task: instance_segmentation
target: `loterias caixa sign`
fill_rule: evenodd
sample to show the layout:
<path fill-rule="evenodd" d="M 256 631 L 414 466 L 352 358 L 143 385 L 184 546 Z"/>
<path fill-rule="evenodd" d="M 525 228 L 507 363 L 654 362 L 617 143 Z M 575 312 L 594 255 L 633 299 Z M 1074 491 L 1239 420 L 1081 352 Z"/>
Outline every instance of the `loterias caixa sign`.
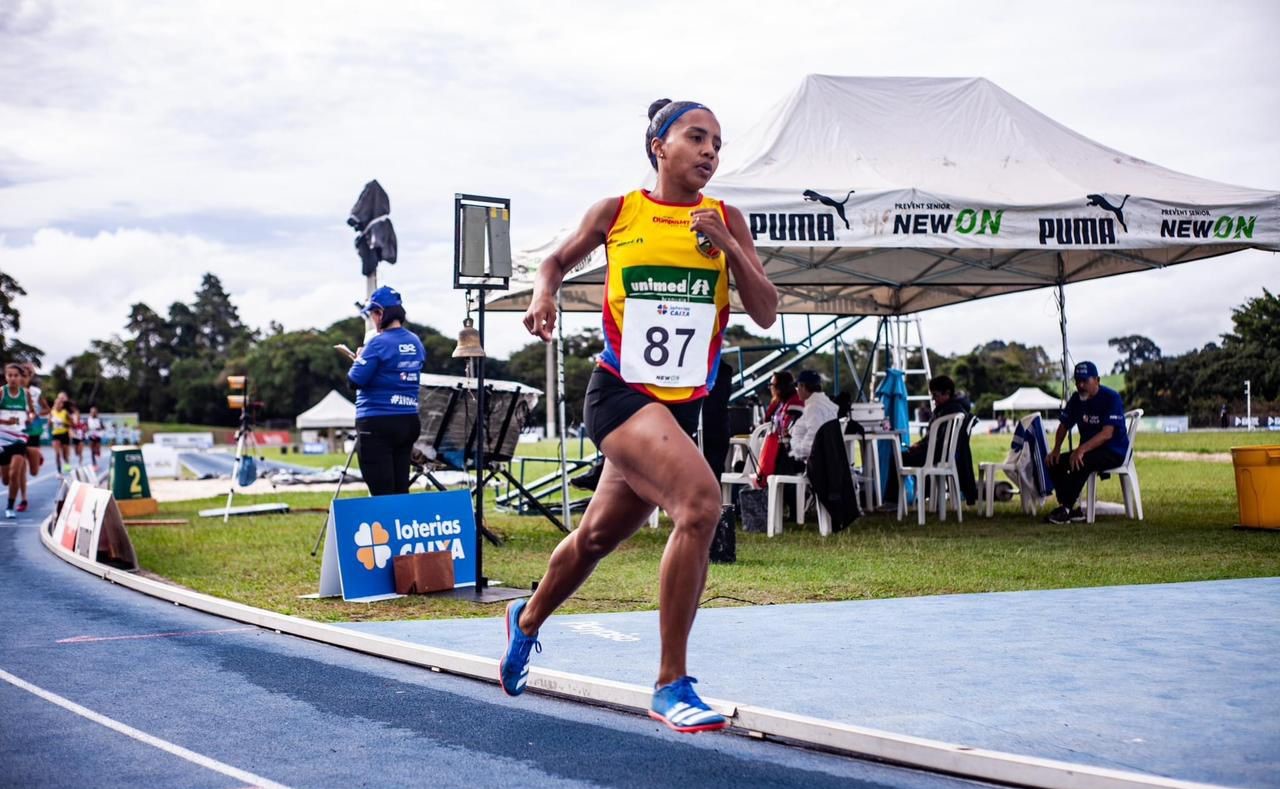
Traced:
<path fill-rule="evenodd" d="M 1130 194 L 1091 192 L 1071 201 L 1035 206 L 1019 206 L 975 203 L 910 191 L 871 193 L 843 187 L 838 190 L 805 189 L 800 193 L 760 190 L 722 196 L 743 210 L 754 242 L 760 246 L 802 246 L 1060 248 L 1156 247 L 1174 245 L 1219 244 L 1280 246 L 1277 224 L 1280 207 L 1263 205 L 1204 207 L 1171 204 Z"/>

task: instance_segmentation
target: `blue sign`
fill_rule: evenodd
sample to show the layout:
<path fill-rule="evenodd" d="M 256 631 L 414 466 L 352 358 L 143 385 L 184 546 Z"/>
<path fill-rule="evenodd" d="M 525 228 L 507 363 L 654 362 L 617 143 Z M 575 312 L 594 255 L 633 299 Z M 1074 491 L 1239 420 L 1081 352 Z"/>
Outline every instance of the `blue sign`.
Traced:
<path fill-rule="evenodd" d="M 343 598 L 347 600 L 395 595 L 393 556 L 442 551 L 452 553 L 456 587 L 474 585 L 476 578 L 474 550 L 476 532 L 471 495 L 465 490 L 360 498 L 342 498 L 332 502 L 332 529 L 329 542 L 336 550 Z"/>

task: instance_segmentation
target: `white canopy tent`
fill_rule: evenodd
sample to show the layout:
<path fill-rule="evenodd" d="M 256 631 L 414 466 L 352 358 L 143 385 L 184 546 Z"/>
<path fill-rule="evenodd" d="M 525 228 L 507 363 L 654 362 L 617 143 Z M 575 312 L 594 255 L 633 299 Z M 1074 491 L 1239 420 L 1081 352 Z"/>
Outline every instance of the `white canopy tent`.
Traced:
<path fill-rule="evenodd" d="M 298 429 L 346 428 L 354 428 L 356 416 L 356 405 L 335 390 L 331 390 L 324 398 L 311 408 L 297 416 L 296 425 Z"/>
<path fill-rule="evenodd" d="M 754 128 L 738 138 L 730 134 L 721 170 L 706 191 L 743 211 L 770 279 L 779 287 L 781 313 L 873 315 L 907 314 L 973 299 L 1163 267 L 1251 248 L 1280 251 L 1280 193 L 1227 185 L 1175 172 L 1093 142 L 1048 118 L 983 78 L 869 78 L 810 75 Z M 599 249 L 564 285 L 563 308 L 570 311 L 600 310 L 605 260 Z M 489 302 L 488 309 L 524 310 L 532 292 L 527 288 Z M 523 256 L 528 270 L 558 244 L 558 238 Z M 742 310 L 735 291 L 733 309 Z"/>
<path fill-rule="evenodd" d="M 993 405 L 993 411 L 1044 411 L 1054 414 L 1063 407 L 1062 401 L 1059 397 L 1048 394 L 1036 387 L 1021 387 L 1008 397 L 996 401 Z"/>
<path fill-rule="evenodd" d="M 1251 248 L 1280 252 L 1280 192 L 1232 186 L 1172 171 L 1084 138 L 983 78 L 907 78 L 810 75 L 746 134 L 729 133 L 721 168 L 705 191 L 742 211 L 770 280 L 778 287 L 780 313 L 843 315 L 904 315 L 962 302 L 1045 287 L 1057 287 L 1062 340 L 1062 380 L 1069 378 L 1065 284 L 1200 260 Z M 598 248 L 567 277 L 559 293 L 562 311 L 601 311 L 607 260 Z M 517 270 L 530 278 L 537 265 L 568 236 L 569 230 L 516 258 Z M 527 287 L 487 302 L 487 310 L 525 311 L 533 290 Z M 743 312 L 736 288 L 730 288 L 731 309 Z"/>

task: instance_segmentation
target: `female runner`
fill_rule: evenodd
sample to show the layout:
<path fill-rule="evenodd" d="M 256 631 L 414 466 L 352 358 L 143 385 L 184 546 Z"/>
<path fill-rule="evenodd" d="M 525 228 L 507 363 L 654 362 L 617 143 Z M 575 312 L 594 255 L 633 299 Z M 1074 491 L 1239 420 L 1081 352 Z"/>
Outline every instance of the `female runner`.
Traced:
<path fill-rule="evenodd" d="M 24 497 L 27 472 L 27 449 L 25 428 L 34 416 L 27 389 L 24 384 L 24 371 L 21 364 L 11 362 L 4 367 L 5 381 L 0 391 L 0 478 L 7 487 L 7 503 L 4 513 L 6 519 L 15 519 L 15 503 L 20 497 Z M 19 509 L 26 510 L 25 499 Z"/>
<path fill-rule="evenodd" d="M 645 151 L 658 176 L 655 189 L 602 200 L 589 210 L 575 234 L 541 264 L 524 324 L 531 333 L 550 341 L 556 318 L 555 296 L 567 271 L 604 243 L 609 265 L 603 314 L 606 346 L 588 386 L 584 411 L 588 432 L 606 459 L 596 491 L 578 529 L 559 543 L 532 598 L 510 603 L 506 618 L 508 649 L 500 664 L 501 686 L 511 696 L 524 692 L 531 650 L 541 648 L 536 636 L 543 622 L 589 577 L 598 562 L 644 525 L 656 505 L 668 512 L 674 525 L 660 564 L 659 618 L 662 654 L 649 715 L 677 731 L 688 733 L 726 728 L 728 721 L 698 698 L 686 667 L 687 642 L 706 578 L 709 546 L 720 514 L 719 484 L 692 438 L 703 398 L 714 384 L 722 333 L 729 314 L 728 279 L 732 277 L 748 316 L 763 328 L 774 323 L 778 297 L 757 256 L 742 213 L 700 193 L 717 169 L 721 137 L 716 116 L 700 103 L 658 101 L 650 107 Z"/>
<path fill-rule="evenodd" d="M 50 411 L 50 423 L 51 439 L 55 457 L 55 465 L 60 476 L 71 472 L 70 457 L 70 438 L 71 416 L 69 405 L 69 398 L 66 392 L 59 392 Z"/>

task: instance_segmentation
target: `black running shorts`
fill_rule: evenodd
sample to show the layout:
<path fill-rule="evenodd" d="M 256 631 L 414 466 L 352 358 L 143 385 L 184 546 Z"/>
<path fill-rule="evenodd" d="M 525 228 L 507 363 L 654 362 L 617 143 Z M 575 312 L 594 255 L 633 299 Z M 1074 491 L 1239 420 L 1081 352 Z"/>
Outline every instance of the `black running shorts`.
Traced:
<path fill-rule="evenodd" d="M 23 443 L 15 443 L 7 445 L 0 450 L 0 467 L 5 467 L 9 466 L 12 459 L 16 457 L 26 457 L 26 452 L 27 446 Z"/>
<path fill-rule="evenodd" d="M 607 436 L 643 407 L 659 401 L 630 387 L 617 376 L 598 366 L 592 373 L 585 397 L 584 420 L 588 434 L 598 450 Z M 693 436 L 697 431 L 702 401 L 699 399 L 682 403 L 664 404 L 686 434 Z"/>

